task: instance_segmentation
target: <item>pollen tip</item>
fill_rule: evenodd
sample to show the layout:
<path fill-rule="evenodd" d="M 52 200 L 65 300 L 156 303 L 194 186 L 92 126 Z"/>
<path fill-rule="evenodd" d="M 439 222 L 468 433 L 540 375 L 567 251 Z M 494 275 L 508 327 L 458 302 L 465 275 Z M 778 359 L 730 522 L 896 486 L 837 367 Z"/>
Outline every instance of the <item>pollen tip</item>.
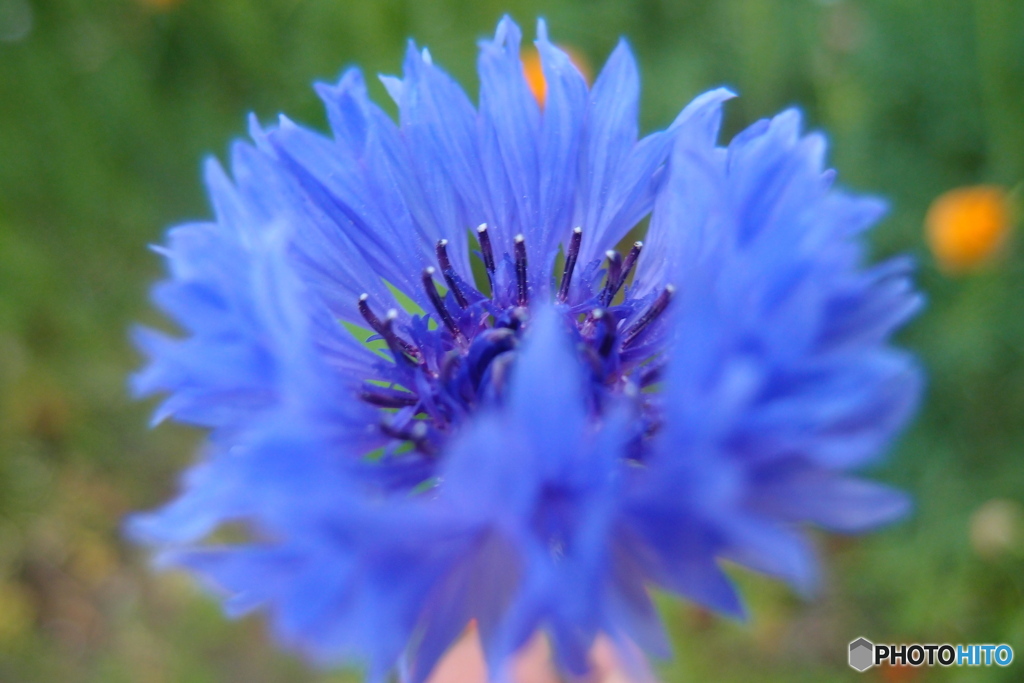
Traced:
<path fill-rule="evenodd" d="M 600 319 L 604 317 L 605 313 L 604 309 L 598 308 L 593 310 L 592 315 L 594 319 Z"/>
<path fill-rule="evenodd" d="M 390 321 L 396 320 L 399 316 L 398 309 L 392 308 L 387 311 L 386 315 L 386 319 Z"/>
<path fill-rule="evenodd" d="M 369 297 L 368 293 L 363 293 L 359 295 L 359 301 L 362 302 L 366 302 L 369 298 Z"/>
<path fill-rule="evenodd" d="M 428 266 L 423 270 L 424 275 L 429 276 L 433 276 L 433 275 L 436 271 L 436 269 L 432 266 Z"/>
<path fill-rule="evenodd" d="M 667 284 L 665 288 L 665 291 L 670 295 L 674 294 L 676 290 L 675 286 L 671 284 Z"/>
<path fill-rule="evenodd" d="M 448 242 L 448 240 L 443 238 L 437 241 L 438 246 L 443 246 L 441 247 L 447 246 Z"/>
<path fill-rule="evenodd" d="M 426 436 L 427 430 L 427 426 L 422 422 L 416 422 L 411 429 L 411 435 L 416 439 L 421 439 Z"/>
<path fill-rule="evenodd" d="M 521 243 L 525 242 L 525 237 L 522 233 L 515 235 L 514 241 L 517 243 Z"/>
<path fill-rule="evenodd" d="M 643 248 L 644 244 L 642 241 L 636 241 L 633 246 L 638 249 L 639 249 Z"/>
<path fill-rule="evenodd" d="M 481 223 L 475 230 L 479 233 L 483 233 L 487 232 L 489 226 L 485 223 Z"/>
<path fill-rule="evenodd" d="M 615 259 L 616 253 L 614 250 L 609 249 L 610 250 L 606 250 L 605 255 L 609 260 Z"/>
<path fill-rule="evenodd" d="M 573 233 L 577 234 L 581 234 L 582 232 L 582 228 L 578 226 L 573 229 Z"/>

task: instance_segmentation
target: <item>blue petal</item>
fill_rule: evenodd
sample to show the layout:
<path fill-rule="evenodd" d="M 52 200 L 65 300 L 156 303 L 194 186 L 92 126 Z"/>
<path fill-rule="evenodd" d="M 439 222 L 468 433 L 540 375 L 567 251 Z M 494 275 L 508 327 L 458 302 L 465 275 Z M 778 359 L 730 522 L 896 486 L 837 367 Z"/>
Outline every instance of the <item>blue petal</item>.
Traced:
<path fill-rule="evenodd" d="M 734 95 L 727 89 L 718 89 L 704 94 L 694 100 L 677 119 L 677 131 L 665 186 L 658 196 L 642 255 L 638 264 L 634 288 L 638 296 L 675 282 L 678 275 L 698 265 L 707 258 L 726 226 L 723 206 L 727 200 L 725 178 L 725 153 L 716 146 L 722 115 L 722 104 Z"/>
<path fill-rule="evenodd" d="M 489 641 L 502 617 L 515 590 L 521 581 L 522 570 L 515 547 L 499 533 L 491 531 L 480 534 L 467 549 L 464 554 L 437 583 L 423 611 L 423 620 L 420 626 L 421 637 L 414 642 L 410 652 L 407 676 L 410 683 L 422 683 L 432 672 L 436 664 L 448 649 L 466 629 L 471 620 L 475 619 L 482 640 Z"/>
<path fill-rule="evenodd" d="M 587 93 L 586 81 L 570 60 L 569 56 L 549 41 L 545 24 L 541 20 L 538 24 L 538 38 L 535 43 L 541 58 L 547 89 L 546 99 L 541 121 L 539 148 L 540 183 L 539 188 L 540 224 L 536 240 L 541 248 L 540 253 L 553 255 L 557 249 L 557 244 L 571 235 L 576 193 L 579 182 L 578 158 L 583 127 L 586 119 Z"/>
<path fill-rule="evenodd" d="M 314 210 L 333 222 L 334 226 L 330 240 L 323 240 L 324 246 L 333 246 L 332 255 L 347 264 L 350 271 L 363 274 L 364 292 L 380 288 L 379 279 L 386 280 L 408 295 L 426 302 L 417 275 L 432 262 L 432 239 L 418 226 L 412 226 L 405 222 L 406 216 L 387 213 L 375 204 L 366 203 L 365 197 L 374 195 L 374 189 L 367 178 L 360 173 L 361 163 L 342 146 L 285 120 L 278 128 L 268 132 L 268 137 L 281 157 L 283 164 L 294 177 Z M 408 235 L 418 235 L 417 239 L 408 239 Z"/>
<path fill-rule="evenodd" d="M 587 124 L 583 134 L 580 167 L 581 171 L 580 220 L 585 235 L 579 261 L 585 264 L 600 256 L 619 239 L 614 236 L 623 227 L 610 224 L 618 208 L 615 201 L 619 185 L 629 183 L 622 175 L 638 137 L 639 75 L 635 61 L 626 41 L 620 41 L 603 68 L 591 90 L 587 112 Z"/>
<path fill-rule="evenodd" d="M 402 135 L 408 152 L 405 166 L 394 169 L 395 176 L 409 175 L 401 184 L 403 193 L 416 220 L 424 225 L 432 244 L 439 239 L 448 239 L 453 246 L 451 253 L 458 272 L 468 280 L 473 279 L 468 266 L 466 235 L 467 229 L 492 219 L 488 195 L 481 179 L 481 154 L 478 148 L 476 112 L 463 90 L 410 43 L 406 56 L 400 94 L 396 99 L 400 114 Z"/>
<path fill-rule="evenodd" d="M 478 62 L 480 81 L 480 119 L 483 138 L 486 142 L 483 148 L 483 162 L 489 177 L 495 177 L 491 184 L 506 185 L 510 190 L 511 206 L 506 209 L 506 216 L 512 217 L 511 223 L 497 225 L 499 237 L 510 250 L 512 237 L 519 232 L 525 236 L 530 257 L 531 279 L 534 283 L 547 283 L 548 277 L 542 277 L 542 268 L 547 260 L 540 210 L 539 193 L 540 175 L 538 141 L 540 130 L 540 111 L 526 81 L 520 56 L 521 31 L 510 18 L 505 17 L 499 22 L 493 41 L 481 41 Z"/>
<path fill-rule="evenodd" d="M 764 518 L 734 518 L 724 527 L 727 534 L 726 547 L 721 551 L 721 556 L 752 569 L 789 582 L 792 586 L 806 595 L 812 594 L 818 586 L 819 574 L 817 562 L 813 552 L 807 541 L 795 530 Z"/>
<path fill-rule="evenodd" d="M 856 478 L 837 475 L 823 471 L 808 470 L 761 484 L 753 502 L 758 508 L 779 519 L 797 522 L 811 522 L 832 531 L 848 533 L 863 532 L 894 521 L 904 516 L 910 511 L 911 503 L 907 495 L 890 487 Z"/>
<path fill-rule="evenodd" d="M 570 340 L 564 313 L 552 307 L 545 307 L 534 313 L 527 339 L 517 363 L 508 398 L 510 411 L 522 422 L 530 426 L 530 431 L 522 435 L 522 439 L 531 444 L 533 448 L 561 459 L 571 457 L 577 448 L 580 435 L 585 431 L 586 417 L 584 376 Z"/>

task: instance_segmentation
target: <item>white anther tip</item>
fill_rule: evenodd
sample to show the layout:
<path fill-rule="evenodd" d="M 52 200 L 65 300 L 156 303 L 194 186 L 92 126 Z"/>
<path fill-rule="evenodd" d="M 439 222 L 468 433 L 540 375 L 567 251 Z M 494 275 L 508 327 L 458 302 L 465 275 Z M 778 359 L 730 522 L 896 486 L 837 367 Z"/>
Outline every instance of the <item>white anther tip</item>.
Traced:
<path fill-rule="evenodd" d="M 525 236 L 521 233 L 517 235 L 516 235 L 514 239 L 515 243 L 523 243 L 525 240 Z"/>
<path fill-rule="evenodd" d="M 669 295 L 673 294 L 676 290 L 675 286 L 671 285 L 673 284 L 670 284 L 666 285 L 665 290 Z"/>
<path fill-rule="evenodd" d="M 582 228 L 578 226 L 573 229 L 573 233 L 578 235 L 582 233 Z"/>
<path fill-rule="evenodd" d="M 478 233 L 485 233 L 488 229 L 488 225 L 485 223 L 481 223 L 476 229 Z"/>
<path fill-rule="evenodd" d="M 366 302 L 369 298 L 369 297 L 368 293 L 361 293 L 359 297 L 359 301 L 362 302 Z"/>
<path fill-rule="evenodd" d="M 423 270 L 424 274 L 428 276 L 432 276 L 436 271 L 434 267 L 433 266 L 429 266 Z"/>
<path fill-rule="evenodd" d="M 386 319 L 390 321 L 396 320 L 399 316 L 398 309 L 392 308 L 387 311 L 386 315 Z"/>

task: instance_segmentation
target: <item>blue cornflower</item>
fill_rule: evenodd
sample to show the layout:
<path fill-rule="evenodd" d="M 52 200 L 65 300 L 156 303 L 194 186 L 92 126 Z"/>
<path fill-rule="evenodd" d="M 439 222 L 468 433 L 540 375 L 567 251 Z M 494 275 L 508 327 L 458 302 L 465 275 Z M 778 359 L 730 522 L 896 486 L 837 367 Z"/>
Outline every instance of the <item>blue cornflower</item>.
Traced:
<path fill-rule="evenodd" d="M 143 329 L 137 340 L 151 362 L 134 380 L 137 393 L 167 395 L 157 414 L 210 429 L 204 458 L 187 475 L 178 501 L 132 521 L 132 534 L 157 547 L 163 564 L 188 568 L 222 591 L 231 614 L 267 609 L 278 640 L 324 662 L 360 661 L 377 681 L 397 668 L 410 681 L 421 681 L 468 624 L 476 622 L 493 675 L 538 630 L 548 633 L 560 668 L 575 675 L 588 670 L 587 652 L 600 632 L 663 656 L 669 650 L 647 590 L 657 586 L 730 615 L 743 608 L 720 563 L 727 559 L 811 589 L 816 569 L 801 524 L 853 533 L 892 520 L 908 508 L 903 494 L 846 474 L 878 457 L 914 411 L 921 381 L 913 358 L 889 345 L 889 338 L 921 305 L 903 258 L 866 268 L 861 234 L 884 213 L 882 203 L 835 190 L 821 135 L 804 135 L 794 110 L 755 124 L 723 148 L 716 143 L 726 90 L 707 92 L 687 107 L 667 130 L 637 139 L 638 73 L 628 47 L 620 42 L 591 89 L 540 23 L 537 42 L 547 83 L 546 105 L 540 108 L 524 80 L 518 27 L 506 18 L 480 47 L 478 106 L 423 52 L 410 45 L 402 78 L 382 78 L 400 113 L 398 124 L 369 100 L 360 71 L 348 70 L 336 86 L 319 85 L 334 136 L 328 138 L 284 119 L 232 147 L 232 181 L 215 161 L 206 170 L 216 220 L 175 227 L 161 249 L 171 272 L 153 297 L 186 334 L 178 338 Z M 646 242 L 615 249 L 650 214 Z M 217 541 L 216 531 L 227 524 L 247 530 L 246 541 Z"/>

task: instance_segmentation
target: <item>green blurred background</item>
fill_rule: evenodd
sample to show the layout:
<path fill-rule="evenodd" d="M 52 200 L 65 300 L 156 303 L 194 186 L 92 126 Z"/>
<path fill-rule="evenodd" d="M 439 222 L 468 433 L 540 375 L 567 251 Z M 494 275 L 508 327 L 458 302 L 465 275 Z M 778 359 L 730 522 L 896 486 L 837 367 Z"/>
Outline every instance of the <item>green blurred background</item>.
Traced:
<path fill-rule="evenodd" d="M 644 78 L 642 126 L 661 127 L 696 93 L 724 82 L 742 94 L 728 109 L 727 132 L 793 103 L 832 138 L 832 158 L 845 185 L 891 197 L 894 211 L 873 235 L 876 254 L 910 252 L 918 256 L 929 308 L 902 337 L 929 368 L 929 391 L 922 415 L 875 475 L 912 491 L 918 506 L 911 520 L 867 539 L 820 538 L 828 574 L 821 594 L 807 601 L 758 576 L 739 575 L 753 610 L 746 625 L 715 618 L 672 600 L 663 601 L 679 655 L 663 669 L 665 681 L 1024 681 L 1024 660 L 1006 669 L 927 670 L 889 669 L 855 675 L 845 664 L 846 643 L 861 634 L 877 642 L 1009 642 L 1024 659 L 1024 357 L 1024 260 L 1014 244 L 990 266 L 959 278 L 943 275 L 925 245 L 922 223 L 930 201 L 952 187 L 983 182 L 1014 186 L 1024 178 L 1024 3 L 1007 0 L 567 0 L 547 2 L 480 0 L 0 0 L 0 682 L 289 682 L 359 680 L 351 673 L 318 673 L 268 647 L 258 618 L 231 624 L 185 577 L 152 575 L 139 552 L 122 541 L 118 521 L 130 510 L 153 507 L 173 493 L 178 471 L 191 460 L 200 435 L 171 425 L 148 431 L 148 409 L 127 397 L 126 376 L 140 364 L 126 337 L 131 323 L 157 320 L 145 298 L 162 265 L 147 248 L 172 223 L 209 214 L 198 172 L 204 154 L 222 154 L 252 110 L 265 121 L 281 111 L 320 128 L 325 122 L 310 85 L 358 62 L 370 73 L 398 71 L 405 40 L 412 35 L 473 92 L 475 44 L 507 10 L 528 29 L 538 14 L 547 17 L 553 36 L 599 65 L 622 34 L 632 41 Z"/>

